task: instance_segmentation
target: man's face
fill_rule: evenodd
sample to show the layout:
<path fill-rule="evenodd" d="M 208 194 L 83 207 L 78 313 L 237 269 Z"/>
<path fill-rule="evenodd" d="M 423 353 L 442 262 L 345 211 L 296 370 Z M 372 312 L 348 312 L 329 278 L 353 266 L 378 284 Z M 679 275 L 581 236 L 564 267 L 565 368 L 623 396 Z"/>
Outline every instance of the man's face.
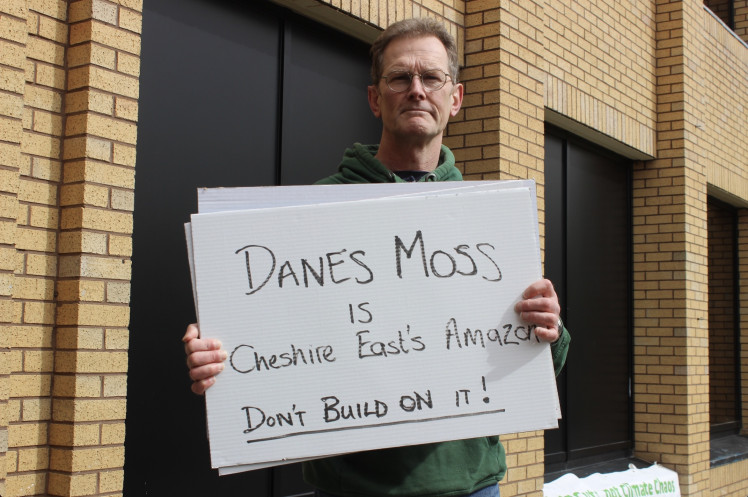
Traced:
<path fill-rule="evenodd" d="M 460 108 L 463 94 L 462 84 L 454 84 L 450 77 L 442 89 L 435 91 L 426 91 L 419 77 L 413 77 L 410 87 L 405 91 L 398 93 L 391 91 L 383 79 L 375 86 L 369 86 L 368 96 L 371 109 L 375 116 L 382 119 L 383 127 L 383 140 L 392 139 L 400 143 L 425 143 L 436 137 L 440 137 L 450 117 L 456 115 Z M 428 36 L 416 38 L 398 38 L 388 44 L 383 54 L 383 77 L 394 71 L 404 71 L 420 74 L 427 70 L 438 69 L 448 73 L 448 58 L 446 50 L 443 45 L 436 37 Z"/>

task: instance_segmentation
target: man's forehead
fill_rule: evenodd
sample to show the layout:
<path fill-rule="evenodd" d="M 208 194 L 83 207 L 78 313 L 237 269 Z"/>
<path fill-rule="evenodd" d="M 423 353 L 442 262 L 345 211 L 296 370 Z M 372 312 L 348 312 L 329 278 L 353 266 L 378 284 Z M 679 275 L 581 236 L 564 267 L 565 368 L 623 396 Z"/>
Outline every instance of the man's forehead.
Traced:
<path fill-rule="evenodd" d="M 429 35 L 420 37 L 402 37 L 391 41 L 385 49 L 383 55 L 383 64 L 385 67 L 395 65 L 404 65 L 408 66 L 416 64 L 437 64 L 440 66 L 448 63 L 448 57 L 446 49 L 442 43 L 438 38 Z"/>

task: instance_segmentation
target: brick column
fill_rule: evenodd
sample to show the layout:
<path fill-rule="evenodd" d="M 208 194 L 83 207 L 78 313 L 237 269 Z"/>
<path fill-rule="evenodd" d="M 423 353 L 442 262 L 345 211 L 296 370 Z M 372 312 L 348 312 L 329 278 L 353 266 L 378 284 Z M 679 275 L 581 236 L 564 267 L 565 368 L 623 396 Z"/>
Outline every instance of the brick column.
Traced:
<path fill-rule="evenodd" d="M 461 77 L 466 92 L 462 110 L 448 127 L 445 142 L 455 153 L 457 162 L 466 179 L 534 179 L 537 184 L 541 242 L 542 247 L 544 228 L 544 91 L 545 63 L 543 56 L 544 19 L 542 6 L 534 2 L 483 0 L 466 2 L 465 31 L 465 62 Z M 501 485 L 502 496 L 525 495 L 542 497 L 544 466 L 544 435 L 542 431 L 501 436 L 507 452 L 508 473 Z"/>
<path fill-rule="evenodd" d="M 48 463 L 48 426 L 50 415 L 50 395 L 52 375 L 52 339 L 55 307 L 54 298 L 58 218 L 57 196 L 60 174 L 62 111 L 64 84 L 64 56 L 67 39 L 65 3 L 22 2 L 16 15 L 23 19 L 27 34 L 25 46 L 19 51 L 25 76 L 24 97 L 21 107 L 23 132 L 21 136 L 15 240 L 16 257 L 12 296 L 18 313 L 18 325 L 13 327 L 9 365 L 11 371 L 8 408 L 9 420 L 6 492 L 8 496 L 45 494 Z"/>
<path fill-rule="evenodd" d="M 656 461 L 679 472 L 682 496 L 707 495 L 709 459 L 708 322 L 707 233 L 706 177 L 703 163 L 693 151 L 693 99 L 697 91 L 689 74 L 689 57 L 685 34 L 697 24 L 688 19 L 699 6 L 680 1 L 658 0 L 656 4 L 657 38 L 657 160 L 634 167 L 634 321 L 635 455 L 649 461 Z"/>
<path fill-rule="evenodd" d="M 56 352 L 54 365 L 53 414 L 50 430 L 50 456 L 49 495 L 121 495 L 123 482 L 127 359 L 134 173 L 142 0 L 124 0 L 114 3 L 97 0 L 81 0 L 69 3 L 70 43 L 67 59 L 68 65 L 62 184 L 60 190 L 60 226 Z"/>
<path fill-rule="evenodd" d="M 21 314 L 20 304 L 13 299 L 14 274 L 19 256 L 15 246 L 18 204 L 19 181 L 21 165 L 21 143 L 23 128 L 24 63 L 27 40 L 26 18 L 28 13 L 24 0 L 4 2 L 0 7 L 0 168 L 0 495 L 8 495 L 7 475 L 18 466 L 15 452 L 9 452 L 9 432 L 10 408 L 9 404 L 12 336 L 17 332 Z"/>

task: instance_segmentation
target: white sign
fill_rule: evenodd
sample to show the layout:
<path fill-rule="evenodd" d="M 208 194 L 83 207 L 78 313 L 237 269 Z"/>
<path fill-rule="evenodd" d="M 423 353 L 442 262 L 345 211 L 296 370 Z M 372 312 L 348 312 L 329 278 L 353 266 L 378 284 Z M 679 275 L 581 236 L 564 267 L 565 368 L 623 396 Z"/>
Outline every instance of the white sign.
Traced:
<path fill-rule="evenodd" d="M 582 479 L 570 473 L 544 485 L 543 492 L 544 497 L 645 497 L 649 496 L 670 497 L 681 497 L 677 473 L 661 466 L 655 464 L 647 468 L 638 469 L 634 467 L 626 471 L 602 474 L 596 473 Z"/>
<path fill-rule="evenodd" d="M 284 187 L 241 190 L 261 198 L 272 189 L 270 205 L 303 203 L 323 191 L 332 197 L 329 203 L 268 208 L 249 202 L 239 211 L 193 214 L 191 228 L 194 283 L 202 336 L 219 338 L 230 355 L 225 370 L 206 395 L 212 465 L 229 472 L 354 451 L 492 435 L 556 427 L 559 410 L 549 346 L 536 338 L 531 328 L 512 309 L 526 287 L 541 277 L 534 188 L 531 182 L 501 182 L 409 196 L 376 198 L 376 188 L 360 189 L 367 200 L 334 202 L 335 192 L 351 191 L 346 187 Z M 221 208 L 235 208 L 243 203 L 233 200 Z"/>

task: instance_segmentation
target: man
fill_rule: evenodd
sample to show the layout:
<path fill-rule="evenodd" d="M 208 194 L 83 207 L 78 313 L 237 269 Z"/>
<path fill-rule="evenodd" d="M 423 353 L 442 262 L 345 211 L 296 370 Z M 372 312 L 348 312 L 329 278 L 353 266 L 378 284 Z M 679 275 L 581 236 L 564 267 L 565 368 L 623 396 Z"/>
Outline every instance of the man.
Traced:
<path fill-rule="evenodd" d="M 373 114 L 382 121 L 382 133 L 379 145 L 356 145 L 347 150 L 337 173 L 319 182 L 329 184 L 418 181 L 453 181 L 462 179 L 451 151 L 442 144 L 442 135 L 449 118 L 457 114 L 463 99 L 463 87 L 457 80 L 458 62 L 455 42 L 442 25 L 432 19 L 411 19 L 392 24 L 372 45 L 372 84 L 368 89 L 368 101 Z M 505 454 L 497 436 L 363 452 L 321 459 L 304 463 L 304 479 L 316 488 L 317 497 L 378 497 L 387 496 L 420 497 L 496 497 L 499 493 L 497 484 L 506 471 Z M 563 365 L 570 339 L 559 318 L 560 308 L 556 294 L 550 281 L 540 280 L 527 288 L 516 308 L 523 320 L 536 325 L 535 333 L 541 339 L 552 343 L 552 355 L 557 374 Z M 216 340 L 198 338 L 198 326 L 190 324 L 183 339 L 194 393 L 201 394 L 216 381 L 216 375 L 222 371 L 227 354 Z"/>

